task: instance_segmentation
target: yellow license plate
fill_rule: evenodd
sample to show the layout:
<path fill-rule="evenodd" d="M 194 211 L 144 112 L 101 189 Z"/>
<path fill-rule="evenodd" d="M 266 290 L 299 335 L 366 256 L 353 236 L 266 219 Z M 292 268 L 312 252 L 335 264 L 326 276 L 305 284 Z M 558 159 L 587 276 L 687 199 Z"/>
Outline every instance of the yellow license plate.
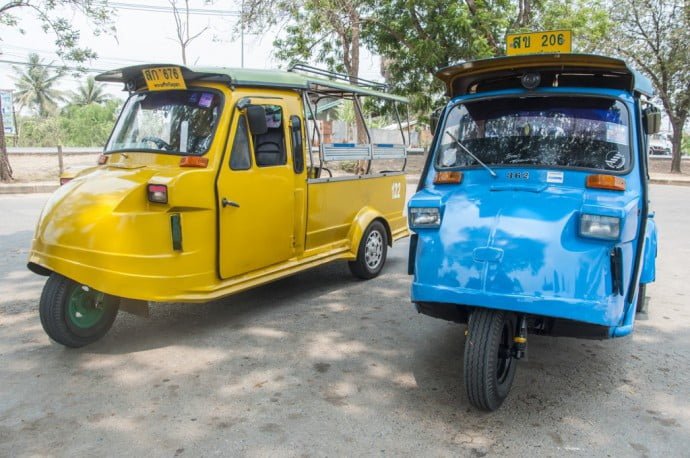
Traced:
<path fill-rule="evenodd" d="M 142 71 L 148 90 L 153 91 L 169 90 L 182 89 L 186 89 L 186 85 L 180 67 L 158 67 L 141 70 Z"/>
<path fill-rule="evenodd" d="M 506 53 L 508 56 L 525 54 L 548 53 L 571 53 L 572 35 L 570 30 L 557 30 L 555 31 L 550 31 L 530 33 L 514 34 L 508 34 L 506 37 Z"/>

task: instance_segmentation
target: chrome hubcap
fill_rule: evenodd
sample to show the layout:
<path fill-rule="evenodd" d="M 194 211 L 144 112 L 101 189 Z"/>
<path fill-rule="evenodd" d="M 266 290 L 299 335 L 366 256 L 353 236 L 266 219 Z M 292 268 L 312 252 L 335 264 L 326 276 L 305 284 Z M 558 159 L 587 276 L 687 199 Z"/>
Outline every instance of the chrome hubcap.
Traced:
<path fill-rule="evenodd" d="M 373 230 L 368 236 L 365 247 L 365 262 L 369 269 L 374 270 L 379 266 L 382 260 L 383 250 L 383 236 L 379 231 Z"/>

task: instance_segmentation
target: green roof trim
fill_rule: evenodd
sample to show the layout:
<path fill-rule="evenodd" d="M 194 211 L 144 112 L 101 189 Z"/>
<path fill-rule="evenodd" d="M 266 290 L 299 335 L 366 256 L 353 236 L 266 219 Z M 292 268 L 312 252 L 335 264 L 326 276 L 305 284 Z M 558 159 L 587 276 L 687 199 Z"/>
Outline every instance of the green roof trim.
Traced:
<path fill-rule="evenodd" d="M 164 67 L 179 67 L 186 82 L 203 81 L 211 81 L 220 82 L 235 86 L 271 88 L 287 88 L 335 94 L 355 94 L 363 96 L 370 96 L 403 103 L 408 103 L 408 98 L 359 86 L 298 73 L 276 70 L 243 69 L 220 67 L 201 67 L 189 68 L 174 64 L 145 64 L 113 70 L 100 74 L 96 77 L 96 81 L 123 83 L 135 89 L 144 85 L 142 70 L 149 68 Z"/>

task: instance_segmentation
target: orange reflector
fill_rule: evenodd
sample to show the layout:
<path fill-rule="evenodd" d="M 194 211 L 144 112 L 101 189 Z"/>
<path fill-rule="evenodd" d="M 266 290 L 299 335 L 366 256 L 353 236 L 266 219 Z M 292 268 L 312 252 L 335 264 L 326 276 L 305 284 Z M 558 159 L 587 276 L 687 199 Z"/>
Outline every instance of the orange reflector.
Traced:
<path fill-rule="evenodd" d="M 208 163 L 208 158 L 204 157 L 196 156 L 183 156 L 180 161 L 180 167 L 194 167 L 203 168 L 207 167 Z"/>
<path fill-rule="evenodd" d="M 589 188 L 603 189 L 619 191 L 625 191 L 626 187 L 626 183 L 623 178 L 610 175 L 598 174 L 600 175 L 592 175 L 588 176 L 586 182 L 586 186 Z"/>
<path fill-rule="evenodd" d="M 103 154 L 101 154 L 98 158 L 98 165 L 103 165 L 107 163 L 109 157 Z"/>
<path fill-rule="evenodd" d="M 461 184 L 463 176 L 462 172 L 454 171 L 443 171 L 441 172 L 437 172 L 432 183 L 437 184 Z"/>

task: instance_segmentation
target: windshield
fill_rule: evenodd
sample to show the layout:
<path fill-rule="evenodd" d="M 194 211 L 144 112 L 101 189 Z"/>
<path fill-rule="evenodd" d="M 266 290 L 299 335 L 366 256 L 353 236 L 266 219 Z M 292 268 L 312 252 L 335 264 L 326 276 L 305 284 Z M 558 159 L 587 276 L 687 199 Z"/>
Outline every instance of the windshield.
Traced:
<path fill-rule="evenodd" d="M 132 95 L 127 102 L 106 147 L 105 153 L 125 150 L 161 152 L 172 154 L 199 155 L 205 154 L 211 143 L 220 111 L 221 96 L 215 92 L 190 90 L 177 90 L 173 91 L 147 92 Z"/>
<path fill-rule="evenodd" d="M 453 137 L 468 149 L 481 161 L 491 166 L 523 166 L 572 167 L 622 172 L 628 168 L 631 162 L 629 139 L 628 114 L 624 104 L 612 99 L 596 97 L 578 97 L 546 96 L 540 97 L 506 98 L 476 101 L 458 105 L 452 108 L 447 118 L 443 136 L 436 152 L 436 167 L 442 169 L 472 166 L 478 165 L 477 161 L 463 151 Z"/>

